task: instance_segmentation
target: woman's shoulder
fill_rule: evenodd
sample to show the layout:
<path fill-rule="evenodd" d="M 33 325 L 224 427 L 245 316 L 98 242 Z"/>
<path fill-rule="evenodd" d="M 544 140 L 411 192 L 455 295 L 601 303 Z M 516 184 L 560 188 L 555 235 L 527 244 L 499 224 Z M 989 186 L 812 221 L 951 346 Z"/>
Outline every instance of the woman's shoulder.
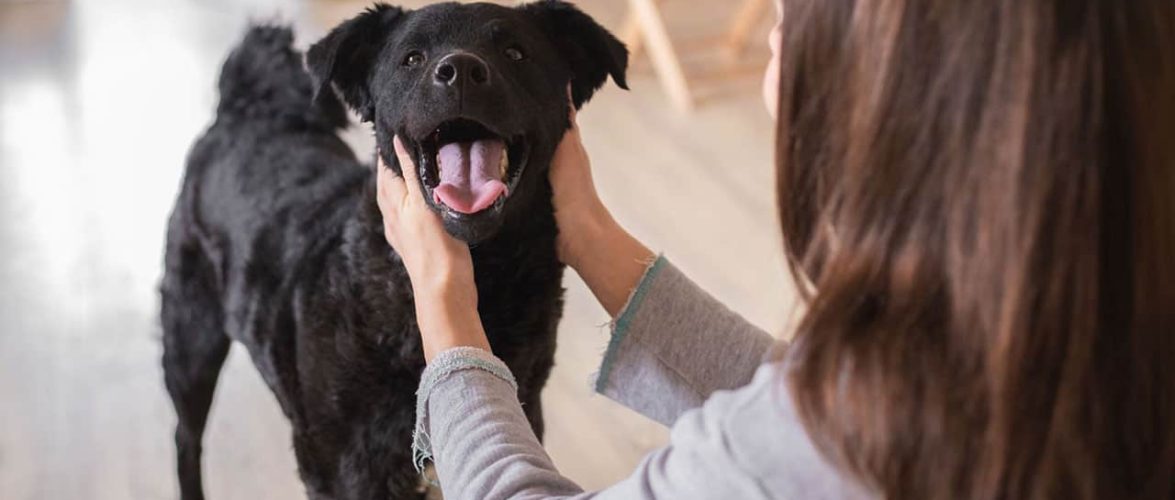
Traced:
<path fill-rule="evenodd" d="M 785 362 L 768 362 L 759 367 L 750 383 L 738 389 L 715 392 L 702 407 L 682 415 L 672 430 L 674 444 L 692 444 L 715 448 L 716 455 L 730 462 L 731 466 L 755 481 L 773 498 L 871 498 L 852 478 L 841 472 L 821 454 L 796 411 L 787 382 L 787 367 Z"/>

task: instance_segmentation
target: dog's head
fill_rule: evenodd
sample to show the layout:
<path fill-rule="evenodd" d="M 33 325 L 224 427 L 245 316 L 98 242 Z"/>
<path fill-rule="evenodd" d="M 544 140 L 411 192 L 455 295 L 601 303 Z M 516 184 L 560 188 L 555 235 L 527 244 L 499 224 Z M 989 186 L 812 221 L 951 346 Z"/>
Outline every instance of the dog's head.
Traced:
<path fill-rule="evenodd" d="M 615 37 L 577 8 L 562 1 L 544 1 L 513 8 L 483 3 L 474 4 L 442 3 L 412 11 L 380 3 L 338 26 L 308 50 L 307 63 L 322 96 L 332 84 L 344 101 L 375 127 L 380 156 L 393 170 L 400 171 L 392 146 L 392 136 L 399 136 L 416 160 L 421 187 L 428 203 L 441 214 L 449 233 L 472 244 L 492 237 L 509 217 L 526 217 L 530 203 L 543 193 L 550 160 L 568 124 L 568 84 L 572 102 L 578 109 L 611 76 L 619 86 L 626 88 L 627 50 Z"/>

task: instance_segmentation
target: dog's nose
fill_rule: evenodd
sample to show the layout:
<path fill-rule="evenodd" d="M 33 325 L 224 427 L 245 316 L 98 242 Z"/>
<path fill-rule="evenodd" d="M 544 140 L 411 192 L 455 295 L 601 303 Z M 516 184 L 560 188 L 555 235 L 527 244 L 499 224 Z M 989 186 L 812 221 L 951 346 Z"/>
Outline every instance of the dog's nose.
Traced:
<path fill-rule="evenodd" d="M 490 80 L 488 65 L 480 58 L 472 54 L 461 52 L 448 55 L 441 59 L 434 70 L 434 80 L 436 84 L 444 86 L 453 86 L 468 85 L 481 86 L 488 85 Z"/>

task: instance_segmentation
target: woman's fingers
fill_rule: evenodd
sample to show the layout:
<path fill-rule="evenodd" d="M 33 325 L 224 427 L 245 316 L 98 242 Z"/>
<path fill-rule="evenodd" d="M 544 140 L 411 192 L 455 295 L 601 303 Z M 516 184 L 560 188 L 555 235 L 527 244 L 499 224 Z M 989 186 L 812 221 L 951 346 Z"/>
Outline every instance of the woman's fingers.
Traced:
<path fill-rule="evenodd" d="M 569 113 L 569 118 L 570 126 L 571 130 L 575 130 L 578 128 L 577 121 L 577 112 L 572 95 L 572 91 L 570 83 L 568 84 L 567 89 L 567 97 Z"/>
<path fill-rule="evenodd" d="M 400 164 L 403 178 L 407 191 L 407 195 L 416 199 L 422 199 L 418 173 L 415 162 L 401 141 L 398 137 L 394 137 L 393 143 L 398 160 Z"/>
<path fill-rule="evenodd" d="M 393 144 L 395 153 L 402 167 L 406 164 L 409 166 L 415 166 L 415 163 L 412 159 L 406 148 L 398 136 L 393 136 Z"/>
<path fill-rule="evenodd" d="M 396 225 L 401 219 L 406 207 L 406 202 L 408 195 L 404 180 L 396 175 L 383 161 L 381 156 L 377 154 L 377 204 L 383 217 L 384 233 L 386 241 L 395 248 L 396 244 Z"/>
<path fill-rule="evenodd" d="M 557 147 L 556 158 L 556 164 L 565 163 L 570 156 L 575 156 L 570 152 L 582 149 L 580 136 L 577 121 L 577 114 L 572 97 L 572 92 L 570 83 L 567 88 L 567 93 L 570 127 L 565 133 Z"/>
<path fill-rule="evenodd" d="M 398 219 L 397 214 L 404 209 L 405 202 L 408 198 L 408 192 L 405 181 L 397 175 L 380 160 L 377 170 L 377 203 L 385 220 L 389 222 Z"/>
<path fill-rule="evenodd" d="M 406 189 L 404 181 L 395 174 L 383 161 L 382 157 L 377 155 L 378 160 L 377 175 L 377 198 L 382 208 L 386 209 L 385 203 L 393 202 L 398 206 L 402 201 L 406 193 Z"/>

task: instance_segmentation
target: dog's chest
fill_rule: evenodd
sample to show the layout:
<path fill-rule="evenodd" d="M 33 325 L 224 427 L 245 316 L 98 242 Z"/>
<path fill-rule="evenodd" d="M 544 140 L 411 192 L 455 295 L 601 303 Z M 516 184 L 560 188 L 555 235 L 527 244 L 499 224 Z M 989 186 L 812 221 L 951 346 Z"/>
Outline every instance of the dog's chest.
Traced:
<path fill-rule="evenodd" d="M 492 267 L 486 262 L 475 262 L 478 285 L 479 314 L 494 353 L 509 365 L 521 384 L 527 384 L 528 371 L 533 371 L 535 366 L 548 366 L 552 363 L 557 325 L 562 314 L 563 300 L 562 278 L 564 269 L 552 253 L 529 259 L 494 261 Z"/>
<path fill-rule="evenodd" d="M 516 269 L 511 271 L 514 275 L 504 278 L 498 276 L 496 280 L 484 279 L 479 275 L 478 289 L 479 313 L 491 341 L 533 340 L 534 335 L 552 333 L 562 310 L 562 266 L 556 264 L 521 272 Z"/>

